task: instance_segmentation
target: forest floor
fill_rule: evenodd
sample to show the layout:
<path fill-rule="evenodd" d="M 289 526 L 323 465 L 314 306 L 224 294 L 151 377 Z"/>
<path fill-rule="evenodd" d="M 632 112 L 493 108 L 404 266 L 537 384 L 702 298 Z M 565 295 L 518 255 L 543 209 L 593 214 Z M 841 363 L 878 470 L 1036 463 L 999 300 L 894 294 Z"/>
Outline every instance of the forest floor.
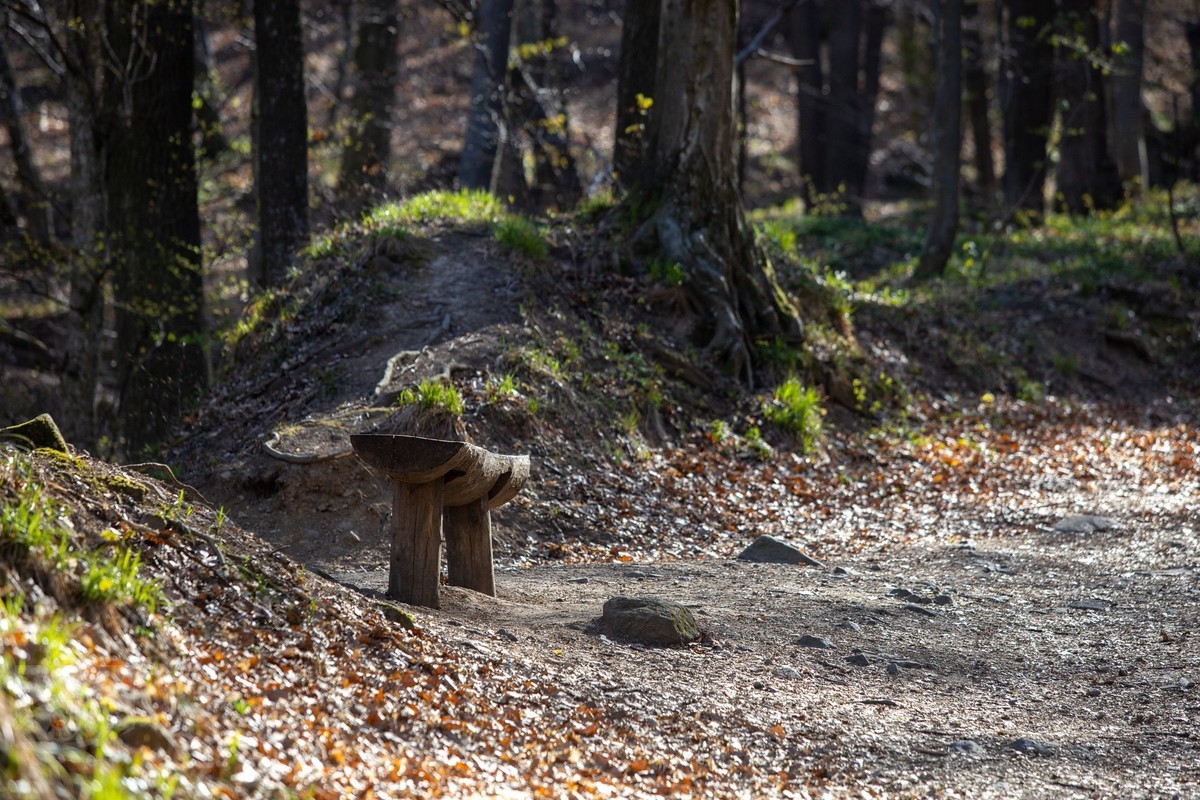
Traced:
<path fill-rule="evenodd" d="M 823 433 L 812 451 L 767 418 L 771 388 L 746 393 L 673 339 L 672 292 L 651 280 L 597 271 L 564 225 L 545 232 L 548 255 L 523 255 L 497 240 L 501 222 L 412 221 L 403 236 L 390 226 L 413 209 L 403 205 L 323 243 L 296 283 L 249 315 L 218 392 L 195 416 L 168 458 L 199 491 L 85 460 L 9 455 L 3 481 L 8 497 L 33 484 L 69 507 L 70 535 L 101 549 L 114 537 L 143 553 L 141 569 L 163 586 L 159 610 L 78 611 L 33 568 L 7 574 L 39 602 L 32 621 L 7 612 L 3 647 L 20 657 L 56 606 L 75 618 L 72 676 L 93 691 L 112 733 L 97 749 L 77 703 L 29 704 L 48 691 L 37 668 L 7 674 L 19 720 L 7 749 L 59 741 L 41 754 L 62 781 L 117 780 L 132 791 L 240 796 L 515 797 L 1191 797 L 1199 785 L 1200 476 L 1192 292 L 1171 292 L 1189 275 L 1168 259 L 1137 279 L 1141 298 L 1114 272 L 1089 291 L 1069 291 L 1080 275 L 1023 267 L 970 296 L 893 306 L 854 290 L 854 334 L 837 351 L 815 321 L 809 335 L 831 349 L 805 370 L 824 395 Z M 441 609 L 398 608 L 385 601 L 390 487 L 346 452 L 351 431 L 389 430 L 402 392 L 426 379 L 457 389 L 468 434 L 485 447 L 533 456 L 531 483 L 496 515 L 498 597 L 443 586 Z M 612 641 L 593 626 L 605 601 L 615 595 L 660 596 L 692 607 L 706 635 L 692 646 L 658 649 Z M 821 566 L 753 564 L 734 557 L 763 532 L 795 542 Z M 894 379 L 863 384 L 857 410 L 831 402 L 851 356 Z M 1127 312 L 1120 330 L 1141 338 L 1104 335 L 1118 301 Z M 779 262 L 783 281 L 800 280 L 795 262 Z M 1024 347 L 1024 336 L 1054 346 L 1053 354 Z"/>

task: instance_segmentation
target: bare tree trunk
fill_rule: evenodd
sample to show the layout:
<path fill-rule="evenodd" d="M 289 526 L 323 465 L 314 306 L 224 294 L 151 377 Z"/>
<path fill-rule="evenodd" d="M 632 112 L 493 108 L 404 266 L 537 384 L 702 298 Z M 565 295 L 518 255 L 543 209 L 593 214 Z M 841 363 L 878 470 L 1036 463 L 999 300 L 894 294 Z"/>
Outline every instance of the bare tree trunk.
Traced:
<path fill-rule="evenodd" d="M 618 65 L 617 108 L 613 158 L 613 170 L 617 185 L 624 190 L 632 188 L 645 170 L 647 118 L 656 112 L 646 103 L 655 101 L 656 89 L 655 83 L 657 56 L 663 5 L 660 0 L 625 0 L 620 56 Z"/>
<path fill-rule="evenodd" d="M 196 76 L 195 99 L 195 114 L 201 133 L 201 148 L 204 158 L 211 159 L 229 149 L 229 143 L 223 132 L 223 127 L 214 94 L 215 86 L 216 67 L 212 51 L 210 27 L 203 15 L 203 0 L 199 1 L 196 9 L 194 39 L 194 51 Z"/>
<path fill-rule="evenodd" d="M 1086 54 L 1068 53 L 1059 70 L 1059 104 L 1061 109 L 1063 135 L 1057 172 L 1058 205 L 1071 214 L 1084 214 L 1096 209 L 1114 208 L 1120 197 L 1120 180 L 1108 147 L 1104 80 L 1102 72 Z M 1095 0 L 1061 0 L 1060 22 L 1065 36 L 1081 38 L 1090 54 L 1099 47 L 1099 23 Z"/>
<path fill-rule="evenodd" d="M 1043 213 L 1048 139 L 1053 113 L 1052 79 L 1054 51 L 1050 41 L 1051 8 L 1041 0 L 1002 0 L 1005 19 L 1005 37 L 1001 66 L 1000 98 L 1004 122 L 1005 170 L 1003 181 L 1005 202 L 1010 214 L 1019 211 L 1039 217 Z"/>
<path fill-rule="evenodd" d="M 852 215 L 861 214 L 862 200 L 861 186 L 857 186 L 855 162 L 862 157 L 860 150 L 862 143 L 861 131 L 862 101 L 859 90 L 860 53 L 862 23 L 862 0 L 848 0 L 844 2 L 834 2 L 828 10 L 830 22 L 829 37 L 828 100 L 826 121 L 827 127 L 827 150 L 825 155 L 829 177 L 829 190 L 841 193 L 846 213 Z"/>
<path fill-rule="evenodd" d="M 933 118 L 934 172 L 934 205 L 922 252 L 915 274 L 917 278 L 929 278 L 943 273 L 952 253 L 959 222 L 958 200 L 959 196 L 962 111 L 962 0 L 937 0 L 935 7 L 938 50 L 938 78 Z"/>
<path fill-rule="evenodd" d="M 1144 187 L 1148 185 L 1148 169 L 1143 132 L 1142 82 L 1144 67 L 1144 22 L 1147 0 L 1116 0 L 1116 38 L 1126 49 L 1111 79 L 1112 105 L 1112 149 L 1120 178 L 1126 186 Z"/>
<path fill-rule="evenodd" d="M 643 230 L 654 233 L 665 257 L 681 266 L 687 275 L 684 286 L 698 320 L 694 336 L 716 362 L 753 385 L 752 344 L 760 338 L 799 336 L 800 326 L 794 310 L 776 283 L 769 263 L 755 244 L 736 189 L 734 118 L 732 91 L 734 48 L 737 26 L 736 0 L 666 0 L 656 84 L 658 91 L 649 142 L 654 168 L 647 182 L 648 193 L 663 200 Z M 670 48 L 663 47 L 669 35 Z"/>
<path fill-rule="evenodd" d="M 500 145 L 500 129 L 504 116 L 504 95 L 512 22 L 513 0 L 482 0 L 478 14 L 479 25 L 476 36 L 476 53 L 471 90 L 470 108 L 459 172 L 459 184 L 466 189 L 490 189 L 497 151 Z"/>
<path fill-rule="evenodd" d="M 798 114 L 798 151 L 802 198 L 810 211 L 818 194 L 825 194 L 831 189 L 826 170 L 826 103 L 824 95 L 824 74 L 821 58 L 822 25 L 820 12 L 815 0 L 807 0 L 791 10 L 788 31 L 795 57 L 806 64 L 798 72 L 797 110 Z"/>
<path fill-rule="evenodd" d="M 962 13 L 964 54 L 965 58 L 963 76 L 967 110 L 966 117 L 970 120 L 976 177 L 979 189 L 989 201 L 995 201 L 996 183 L 996 173 L 993 159 L 988 96 L 988 78 L 984 61 L 983 34 L 983 18 L 980 12 L 981 0 L 965 0 Z"/>
<path fill-rule="evenodd" d="M 255 128 L 255 184 L 258 225 L 258 240 L 251 262 L 252 283 L 260 287 L 276 286 L 282 283 L 308 233 L 307 115 L 304 79 L 304 48 L 298 0 L 255 0 L 255 104 L 257 114 Z"/>
<path fill-rule="evenodd" d="M 348 143 L 343 153 L 338 187 L 344 195 L 357 194 L 367 189 L 382 190 L 387 184 L 399 68 L 397 49 L 399 38 L 400 17 L 398 0 L 369 0 L 363 3 L 359 20 L 357 45 L 354 49 L 354 92 L 351 104 L 351 126 Z"/>
<path fill-rule="evenodd" d="M 536 29 L 542 43 L 550 43 L 548 51 L 538 53 L 523 72 L 524 82 L 532 97 L 531 115 L 527 123 L 533 143 L 534 167 L 534 183 L 532 187 L 532 201 L 536 207 L 566 209 L 572 208 L 583 194 L 575 160 L 570 148 L 570 118 L 562 90 L 565 66 L 566 50 L 558 44 L 558 14 L 559 0 L 527 0 L 536 10 Z"/>
<path fill-rule="evenodd" d="M 17 179 L 21 197 L 21 211 L 26 220 L 30 237 L 42 245 L 49 244 L 52 238 L 51 204 L 39 171 L 34 161 L 30 142 L 22 119 L 23 109 L 19 92 L 7 52 L 4 30 L 0 28 L 0 118 L 8 134 L 16 168 Z M 7 28 L 6 14 L 0 17 L 0 24 Z"/>
<path fill-rule="evenodd" d="M 109 91 L 120 111 L 108 155 L 109 241 L 114 257 L 113 292 L 117 310 L 117 342 L 119 354 L 120 412 L 126 452 L 133 455 L 165 439 L 174 423 L 197 401 L 207 384 L 203 283 L 195 155 L 192 137 L 194 66 L 192 13 L 189 1 L 140 5 L 130 14 L 126 6 L 110 16 L 107 47 L 130 68 L 115 77 Z"/>
<path fill-rule="evenodd" d="M 71 171 L 70 183 L 72 196 L 69 316 L 62 383 L 63 406 L 73 412 L 60 422 L 68 439 L 83 447 L 93 447 L 98 439 L 97 398 L 105 304 L 104 286 L 107 270 L 107 253 L 101 245 L 107 213 L 105 121 L 103 84 L 106 2 L 91 0 L 70 0 L 64 15 L 75 23 L 64 27 L 64 54 Z"/>

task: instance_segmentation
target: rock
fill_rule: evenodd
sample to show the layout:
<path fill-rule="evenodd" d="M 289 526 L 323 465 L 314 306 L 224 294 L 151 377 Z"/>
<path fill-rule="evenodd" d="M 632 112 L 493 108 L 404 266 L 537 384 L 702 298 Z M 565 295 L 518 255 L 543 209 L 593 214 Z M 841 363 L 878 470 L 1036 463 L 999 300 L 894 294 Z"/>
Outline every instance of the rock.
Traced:
<path fill-rule="evenodd" d="M 870 666 L 873 662 L 865 653 L 857 653 L 845 658 L 845 661 L 853 666 Z"/>
<path fill-rule="evenodd" d="M 654 646 L 667 646 L 678 645 L 693 641 L 700 637 L 700 630 L 695 617 L 689 609 L 676 602 L 654 597 L 638 597 L 618 596 L 610 599 L 604 604 L 601 626 L 610 637 L 624 641 Z"/>
<path fill-rule="evenodd" d="M 901 607 L 905 610 L 925 616 L 930 617 L 939 617 L 938 613 L 932 610 L 913 603 L 907 603 Z"/>
<path fill-rule="evenodd" d="M 850 631 L 856 633 L 861 633 L 861 626 L 857 623 L 850 620 L 845 620 L 836 626 L 838 629 Z"/>
<path fill-rule="evenodd" d="M 1048 756 L 1054 755 L 1055 749 L 1050 745 L 1026 738 L 1020 738 L 1009 743 L 1006 747 L 1017 751 L 1025 755 Z"/>
<path fill-rule="evenodd" d="M 831 575 L 836 577 L 843 578 L 854 576 L 857 574 L 852 570 L 843 566 L 838 566 L 831 571 Z"/>
<path fill-rule="evenodd" d="M 802 647 L 806 647 L 820 649 L 832 649 L 833 645 L 827 640 L 821 637 L 806 634 L 799 637 L 793 643 Z"/>
<path fill-rule="evenodd" d="M 810 556 L 802 550 L 788 543 L 769 535 L 763 534 L 756 539 L 738 555 L 738 559 L 748 561 L 763 563 L 801 564 L 820 568 L 824 568 L 824 564 Z"/>
<path fill-rule="evenodd" d="M 399 624 L 407 630 L 414 630 L 416 627 L 415 619 L 411 614 L 395 605 L 387 602 L 379 602 L 377 605 L 379 611 L 389 621 Z"/>
<path fill-rule="evenodd" d="M 506 629 L 501 628 L 496 631 L 496 636 L 511 642 L 515 642 L 518 641 L 518 637 Z"/>
<path fill-rule="evenodd" d="M 1075 610 L 1085 610 L 1090 611 L 1105 612 L 1109 611 L 1112 606 L 1111 602 L 1101 599 L 1085 599 L 1071 603 L 1068 608 Z"/>
<path fill-rule="evenodd" d="M 68 446 L 57 425 L 49 414 L 42 414 L 33 419 L 16 425 L 0 429 L 0 440 L 7 440 L 32 449 L 48 449 L 69 456 Z"/>
<path fill-rule="evenodd" d="M 1089 534 L 1100 531 L 1108 531 L 1115 527 L 1115 521 L 1107 517 L 1092 515 L 1072 515 L 1064 518 L 1053 525 L 1053 529 L 1060 532 Z"/>
<path fill-rule="evenodd" d="M 174 756 L 178 751 L 178 746 L 171 734 L 165 727 L 152 719 L 141 717 L 132 717 L 124 720 L 116 726 L 117 737 L 130 748 L 136 749 L 144 747 L 159 752 Z"/>
<path fill-rule="evenodd" d="M 804 676 L 798 670 L 790 666 L 781 666 L 775 670 L 775 675 L 779 677 L 793 680 L 802 678 Z"/>
<path fill-rule="evenodd" d="M 887 666 L 886 669 L 887 674 L 892 675 L 898 675 L 900 672 L 900 668 L 898 664 L 894 661 L 890 661 Z"/>
<path fill-rule="evenodd" d="M 581 577 L 568 578 L 565 583 L 574 584 L 585 584 L 589 582 L 589 578 L 585 576 L 579 576 Z"/>
<path fill-rule="evenodd" d="M 946 593 L 936 595 L 933 599 L 933 604 L 941 606 L 949 606 L 953 604 L 953 596 Z"/>
<path fill-rule="evenodd" d="M 954 754 L 971 757 L 977 757 L 985 755 L 985 751 L 983 747 L 973 740 L 967 739 L 952 741 L 949 745 L 949 751 Z"/>

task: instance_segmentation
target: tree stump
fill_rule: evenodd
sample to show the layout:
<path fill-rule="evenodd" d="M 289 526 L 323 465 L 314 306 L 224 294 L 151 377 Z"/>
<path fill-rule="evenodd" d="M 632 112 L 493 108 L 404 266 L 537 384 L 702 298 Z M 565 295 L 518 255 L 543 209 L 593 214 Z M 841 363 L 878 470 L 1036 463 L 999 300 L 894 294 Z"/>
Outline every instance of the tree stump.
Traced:
<path fill-rule="evenodd" d="M 406 435 L 359 434 L 350 436 L 353 449 L 362 461 L 388 475 L 394 482 L 394 502 L 388 596 L 401 602 L 435 608 L 439 607 L 439 580 L 442 536 L 444 531 L 450 584 L 495 596 L 490 511 L 514 498 L 529 477 L 529 457 L 496 454 L 470 443 Z"/>

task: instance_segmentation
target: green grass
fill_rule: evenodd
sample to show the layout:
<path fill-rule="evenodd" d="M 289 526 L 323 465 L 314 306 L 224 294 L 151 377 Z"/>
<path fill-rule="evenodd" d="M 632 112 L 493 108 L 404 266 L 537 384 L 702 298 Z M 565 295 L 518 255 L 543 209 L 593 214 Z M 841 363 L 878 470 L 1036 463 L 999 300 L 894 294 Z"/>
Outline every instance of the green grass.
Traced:
<path fill-rule="evenodd" d="M 392 226 L 445 222 L 465 224 L 492 223 L 506 216 L 503 203 L 484 190 L 460 190 L 455 192 L 443 191 L 430 191 L 399 201 L 382 205 L 364 215 L 364 224 L 370 229 Z"/>
<path fill-rule="evenodd" d="M 397 407 L 404 407 L 412 405 L 419 405 L 422 410 L 443 409 L 457 416 L 462 414 L 464 410 L 464 404 L 461 396 L 457 389 L 449 381 L 442 379 L 435 380 L 423 380 L 416 388 L 410 387 L 402 390 L 397 397 L 396 402 Z"/>
<path fill-rule="evenodd" d="M 541 259 L 547 256 L 549 249 L 545 238 L 541 231 L 530 221 L 520 216 L 506 216 L 495 223 L 493 229 L 493 235 L 496 241 L 521 255 L 536 259 Z"/>
<path fill-rule="evenodd" d="M 808 453 L 814 450 L 822 434 L 824 410 L 819 393 L 812 387 L 806 387 L 796 378 L 789 378 L 776 388 L 771 398 L 763 402 L 762 410 L 765 417 L 775 425 L 795 436 L 800 444 L 802 452 Z"/>

